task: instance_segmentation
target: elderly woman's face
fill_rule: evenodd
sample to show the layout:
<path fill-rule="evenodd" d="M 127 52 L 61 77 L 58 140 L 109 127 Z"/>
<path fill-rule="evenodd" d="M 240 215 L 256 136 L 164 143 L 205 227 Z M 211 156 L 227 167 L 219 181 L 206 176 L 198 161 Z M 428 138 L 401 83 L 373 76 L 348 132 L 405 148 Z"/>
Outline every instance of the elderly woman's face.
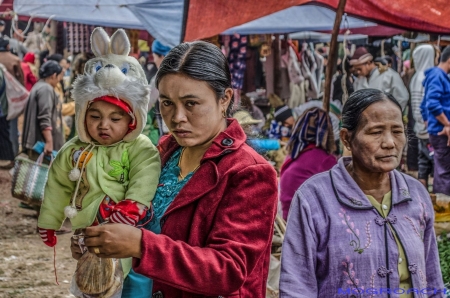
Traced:
<path fill-rule="evenodd" d="M 394 170 L 400 163 L 403 150 L 406 143 L 406 137 L 400 109 L 395 104 L 390 101 L 384 100 L 370 105 L 362 114 L 359 126 L 352 140 L 349 140 L 351 150 L 354 163 L 369 171 L 381 173 Z"/>
<path fill-rule="evenodd" d="M 164 121 L 180 146 L 189 147 L 200 146 L 209 142 L 222 131 L 226 129 L 226 122 L 222 112 L 226 111 L 231 99 L 232 93 L 232 89 L 227 89 L 225 93 L 225 98 L 217 100 L 215 92 L 206 82 L 193 79 L 181 74 L 171 74 L 163 77 L 159 83 L 160 103 L 160 111 Z"/>

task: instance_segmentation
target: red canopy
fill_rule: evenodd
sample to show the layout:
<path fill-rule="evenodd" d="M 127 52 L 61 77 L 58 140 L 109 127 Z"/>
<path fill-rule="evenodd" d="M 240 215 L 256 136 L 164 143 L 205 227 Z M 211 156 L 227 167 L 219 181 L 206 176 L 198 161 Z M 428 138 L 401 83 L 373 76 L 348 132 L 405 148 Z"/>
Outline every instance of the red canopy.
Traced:
<path fill-rule="evenodd" d="M 231 0 L 216 0 L 212 1 L 196 0 L 187 0 L 188 5 L 184 32 L 184 40 L 189 41 L 214 36 L 232 27 L 237 26 L 292 6 L 309 3 L 323 5 L 336 9 L 340 0 L 263 0 L 253 1 Z M 350 15 L 363 18 L 384 25 L 400 28 L 411 31 L 417 31 L 446 34 L 450 33 L 450 6 L 448 0 L 347 0 L 345 11 Z"/>

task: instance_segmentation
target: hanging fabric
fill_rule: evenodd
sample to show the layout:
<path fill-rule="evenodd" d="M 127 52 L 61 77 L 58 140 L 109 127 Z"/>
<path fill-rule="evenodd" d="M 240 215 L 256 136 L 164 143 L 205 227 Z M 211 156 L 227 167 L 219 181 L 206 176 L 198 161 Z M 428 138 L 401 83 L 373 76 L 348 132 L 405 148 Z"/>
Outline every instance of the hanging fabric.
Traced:
<path fill-rule="evenodd" d="M 230 37 L 230 51 L 229 55 L 228 60 L 230 66 L 230 70 L 232 78 L 232 88 L 241 90 L 243 86 L 243 82 L 246 65 L 246 49 L 248 40 L 248 36 L 241 36 L 237 34 Z"/>

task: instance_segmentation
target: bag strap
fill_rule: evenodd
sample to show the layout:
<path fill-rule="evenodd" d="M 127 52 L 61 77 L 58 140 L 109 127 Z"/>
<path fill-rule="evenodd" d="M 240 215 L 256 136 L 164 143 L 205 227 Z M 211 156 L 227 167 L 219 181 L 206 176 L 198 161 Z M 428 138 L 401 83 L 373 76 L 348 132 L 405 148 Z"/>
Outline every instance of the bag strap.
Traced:
<path fill-rule="evenodd" d="M 44 156 L 44 152 L 42 153 L 41 153 L 36 161 L 37 166 L 38 165 L 42 165 Z M 49 166 L 51 166 L 52 163 L 54 158 L 53 159 L 53 154 L 51 154 L 50 157 L 50 162 Z"/>

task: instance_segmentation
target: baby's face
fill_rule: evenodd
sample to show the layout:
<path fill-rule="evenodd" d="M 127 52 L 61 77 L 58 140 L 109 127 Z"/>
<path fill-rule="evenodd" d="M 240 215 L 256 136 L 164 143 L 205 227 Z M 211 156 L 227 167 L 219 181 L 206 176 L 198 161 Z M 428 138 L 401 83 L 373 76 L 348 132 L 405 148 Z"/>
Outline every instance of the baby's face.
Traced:
<path fill-rule="evenodd" d="M 102 145 L 110 145 L 118 142 L 122 140 L 128 132 L 130 123 L 132 119 L 131 116 L 126 113 L 120 108 L 114 105 L 104 101 L 97 101 L 92 103 L 86 113 L 86 128 L 90 136 L 96 141 Z"/>

